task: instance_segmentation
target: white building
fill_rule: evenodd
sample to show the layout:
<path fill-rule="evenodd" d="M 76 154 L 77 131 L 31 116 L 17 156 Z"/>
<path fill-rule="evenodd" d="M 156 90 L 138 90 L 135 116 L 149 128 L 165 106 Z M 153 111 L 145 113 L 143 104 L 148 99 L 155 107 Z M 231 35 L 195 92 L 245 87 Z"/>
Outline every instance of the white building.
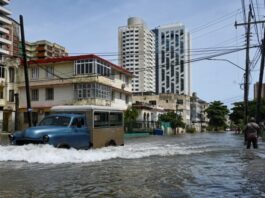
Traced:
<path fill-rule="evenodd" d="M 50 112 L 50 107 L 57 105 L 93 105 L 117 107 L 126 110 L 128 105 L 132 104 L 131 81 L 132 75 L 129 71 L 102 58 L 92 54 L 87 55 L 62 57 L 34 60 L 29 61 L 29 77 L 32 114 L 32 118 L 33 122 L 37 122 Z M 19 96 L 20 94 L 20 128 L 23 128 L 27 126 L 27 108 L 25 88 L 23 73 L 24 72 L 20 71 Z M 19 69 L 23 70 L 23 66 Z"/>
<path fill-rule="evenodd" d="M 0 131 L 11 132 L 14 128 L 14 122 L 12 122 L 14 119 L 15 104 L 14 97 L 15 93 L 17 93 L 17 70 L 19 62 L 18 56 L 19 54 L 19 43 L 20 27 L 17 22 L 10 18 L 11 12 L 6 7 L 10 1 L 8 0 L 0 0 Z"/>
<path fill-rule="evenodd" d="M 191 79 L 190 56 L 190 36 L 185 27 L 185 26 L 179 23 L 174 24 L 162 26 L 160 26 L 152 31 L 156 34 L 156 72 L 157 84 L 156 91 L 158 94 L 163 93 L 174 93 L 180 95 L 191 95 Z"/>
<path fill-rule="evenodd" d="M 155 92 L 155 38 L 153 32 L 148 29 L 146 25 L 142 19 L 136 17 L 128 18 L 128 22 L 127 26 L 119 27 L 119 64 L 134 74 L 134 77 L 132 81 L 132 89 L 133 93 Z"/>

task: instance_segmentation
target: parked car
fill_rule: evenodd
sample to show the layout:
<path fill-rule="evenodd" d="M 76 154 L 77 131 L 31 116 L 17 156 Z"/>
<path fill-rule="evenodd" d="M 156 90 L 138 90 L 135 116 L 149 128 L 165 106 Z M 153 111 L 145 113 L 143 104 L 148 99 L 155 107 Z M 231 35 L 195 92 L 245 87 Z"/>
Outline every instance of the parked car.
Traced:
<path fill-rule="evenodd" d="M 11 144 L 16 145 L 21 145 L 33 143 L 34 144 L 49 144 L 54 146 L 58 148 L 66 148 L 87 149 L 92 146 L 90 136 L 90 132 L 88 128 L 85 120 L 86 120 L 84 115 L 76 114 L 51 114 L 53 115 L 46 116 L 37 126 L 28 128 L 22 131 L 18 131 L 11 135 L 9 137 Z"/>

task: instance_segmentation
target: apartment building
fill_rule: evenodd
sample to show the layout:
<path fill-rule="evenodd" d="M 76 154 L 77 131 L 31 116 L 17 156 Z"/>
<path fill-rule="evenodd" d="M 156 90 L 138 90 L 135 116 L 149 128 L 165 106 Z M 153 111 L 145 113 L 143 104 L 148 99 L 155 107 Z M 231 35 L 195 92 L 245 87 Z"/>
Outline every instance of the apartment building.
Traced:
<path fill-rule="evenodd" d="M 126 110 L 128 105 L 131 105 L 132 101 L 131 92 L 132 88 L 131 84 L 131 80 L 133 76 L 131 72 L 100 57 L 92 54 L 88 55 L 76 56 L 71 56 L 56 58 L 41 59 L 32 61 L 29 61 L 29 74 L 30 92 L 32 111 L 32 117 L 33 123 L 37 122 L 47 114 L 49 114 L 50 108 L 55 105 L 80 105 L 85 104 L 118 107 Z M 20 104 L 20 114 L 19 118 L 21 129 L 27 125 L 27 117 L 26 94 L 23 73 L 21 70 L 19 78 L 20 80 L 19 86 Z M 24 69 L 21 65 L 20 70 Z"/>
<path fill-rule="evenodd" d="M 190 115 L 190 96 L 185 95 L 169 94 L 159 94 L 157 95 L 151 95 L 135 96 L 135 95 L 132 97 L 133 103 L 147 103 L 152 105 L 155 106 L 163 108 L 166 111 L 173 111 L 182 116 L 183 120 L 185 124 L 189 125 L 191 124 Z"/>
<path fill-rule="evenodd" d="M 156 94 L 165 93 L 173 93 L 181 95 L 191 95 L 191 82 L 190 53 L 190 36 L 184 25 L 179 23 L 175 24 L 160 26 L 153 30 L 155 34 L 156 42 Z"/>
<path fill-rule="evenodd" d="M 149 30 L 147 26 L 144 21 L 140 18 L 136 17 L 132 17 L 128 19 L 127 26 L 119 27 L 118 35 L 119 57 L 119 64 L 134 74 L 134 77 L 132 81 L 132 90 L 134 94 L 139 94 L 147 92 L 155 92 L 155 38 L 153 32 Z"/>
<path fill-rule="evenodd" d="M 14 120 L 14 113 L 15 107 L 14 96 L 17 91 L 17 69 L 19 64 L 18 53 L 20 33 L 20 27 L 18 23 L 14 20 L 10 18 L 11 12 L 5 7 L 9 4 L 9 0 L 0 0 L 0 131 L 10 131 L 14 129 L 14 123 L 11 121 Z"/>
<path fill-rule="evenodd" d="M 68 53 L 66 49 L 62 46 L 58 44 L 50 42 L 46 40 L 39 40 L 41 41 L 31 42 L 26 42 L 26 46 L 25 44 L 26 49 L 26 53 L 29 60 L 43 59 L 57 57 L 61 57 L 68 56 Z M 22 50 L 20 53 L 22 54 Z"/>
<path fill-rule="evenodd" d="M 192 127 L 194 127 L 198 133 L 199 132 L 206 131 L 206 129 L 208 125 L 209 120 L 207 117 L 207 113 L 204 111 L 209 107 L 209 103 L 199 98 L 195 92 L 192 95 L 190 102 L 191 104 L 191 119 Z"/>

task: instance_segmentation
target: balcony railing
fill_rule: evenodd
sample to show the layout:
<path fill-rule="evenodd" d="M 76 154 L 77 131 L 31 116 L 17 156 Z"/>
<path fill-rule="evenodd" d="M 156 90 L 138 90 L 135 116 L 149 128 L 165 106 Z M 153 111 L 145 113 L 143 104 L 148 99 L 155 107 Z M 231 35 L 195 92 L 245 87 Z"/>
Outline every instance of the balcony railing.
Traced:
<path fill-rule="evenodd" d="M 4 38 L 1 38 L 0 36 L 0 43 L 7 44 L 7 45 L 11 45 L 12 43 L 13 42 Z"/>
<path fill-rule="evenodd" d="M 11 11 L 10 11 L 4 7 L 0 6 L 0 13 L 2 13 L 4 15 L 11 15 Z"/>
<path fill-rule="evenodd" d="M 9 55 L 10 53 L 10 52 L 4 49 L 0 48 L 0 54 L 2 54 Z"/>
<path fill-rule="evenodd" d="M 7 34 L 9 34 L 9 30 L 6 29 L 2 27 L 0 27 L 0 32 Z"/>

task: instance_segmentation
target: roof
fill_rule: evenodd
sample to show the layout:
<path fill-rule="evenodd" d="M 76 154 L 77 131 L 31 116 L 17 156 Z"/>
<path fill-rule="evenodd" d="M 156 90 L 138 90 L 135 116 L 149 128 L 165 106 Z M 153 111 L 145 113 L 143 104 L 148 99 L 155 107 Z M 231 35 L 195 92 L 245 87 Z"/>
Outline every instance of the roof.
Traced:
<path fill-rule="evenodd" d="M 134 75 L 126 69 L 120 66 L 114 64 L 94 54 L 88 54 L 86 55 L 72 56 L 68 56 L 55 58 L 39 59 L 35 60 L 31 60 L 27 63 L 32 64 L 46 64 L 53 63 L 68 62 L 80 60 L 89 59 L 97 59 L 102 61 L 111 65 L 112 69 L 113 67 L 114 69 L 132 76 Z"/>

